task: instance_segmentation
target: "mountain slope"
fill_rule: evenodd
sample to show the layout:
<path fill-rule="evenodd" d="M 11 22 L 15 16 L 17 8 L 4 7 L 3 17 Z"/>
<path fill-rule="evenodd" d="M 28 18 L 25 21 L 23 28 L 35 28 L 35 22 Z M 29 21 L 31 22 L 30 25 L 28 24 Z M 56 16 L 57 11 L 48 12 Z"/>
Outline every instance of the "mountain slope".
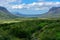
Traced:
<path fill-rule="evenodd" d="M 53 7 L 46 13 L 41 15 L 40 17 L 45 18 L 60 18 L 60 7 Z"/>
<path fill-rule="evenodd" d="M 5 8 L 0 6 L 0 19 L 11 19 L 16 17 L 16 16 L 12 14 Z"/>

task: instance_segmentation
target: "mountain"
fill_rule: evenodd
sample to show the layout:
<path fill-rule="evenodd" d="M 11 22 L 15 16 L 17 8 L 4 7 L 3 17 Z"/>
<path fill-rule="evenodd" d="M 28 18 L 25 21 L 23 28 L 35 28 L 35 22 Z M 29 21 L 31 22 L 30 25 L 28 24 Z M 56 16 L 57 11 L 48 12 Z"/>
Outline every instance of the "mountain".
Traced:
<path fill-rule="evenodd" d="M 60 7 L 52 7 L 48 12 L 40 15 L 40 17 L 45 18 L 60 18 Z"/>
<path fill-rule="evenodd" d="M 4 7 L 1 7 L 0 5 L 0 19 L 9 19 L 16 18 L 16 16 L 12 14 Z"/>
<path fill-rule="evenodd" d="M 39 14 L 23 14 L 18 12 L 14 12 L 14 15 L 21 17 L 37 17 L 41 15 Z"/>

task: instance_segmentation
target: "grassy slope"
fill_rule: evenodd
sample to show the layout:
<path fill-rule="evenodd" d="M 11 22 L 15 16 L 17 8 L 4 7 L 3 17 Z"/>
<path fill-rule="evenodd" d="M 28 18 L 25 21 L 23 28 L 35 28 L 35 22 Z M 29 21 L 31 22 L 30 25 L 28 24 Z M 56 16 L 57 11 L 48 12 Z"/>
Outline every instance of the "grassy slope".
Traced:
<path fill-rule="evenodd" d="M 15 22 L 16 20 L 14 20 L 14 22 L 12 22 L 11 21 L 8 25 L 7 21 L 6 23 L 0 24 L 0 33 L 1 37 L 0 35 L 0 40 L 6 40 L 4 39 L 9 40 L 60 40 L 60 20 L 56 20 L 46 19 L 33 19 L 35 20 L 31 19 L 30 20 L 24 19 L 26 20 L 20 20 L 20 21 L 19 23 L 19 19 L 18 22 Z"/>
<path fill-rule="evenodd" d="M 1 11 L 0 12 L 0 19 L 4 20 L 5 19 L 13 19 L 18 17 L 14 15 L 13 14 Z"/>

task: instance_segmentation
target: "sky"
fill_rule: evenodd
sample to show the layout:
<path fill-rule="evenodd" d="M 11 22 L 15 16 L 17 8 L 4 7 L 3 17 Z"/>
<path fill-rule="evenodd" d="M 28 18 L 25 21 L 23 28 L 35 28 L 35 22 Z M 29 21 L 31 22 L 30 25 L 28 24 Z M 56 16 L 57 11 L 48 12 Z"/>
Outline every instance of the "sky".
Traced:
<path fill-rule="evenodd" d="M 6 7 L 10 12 L 15 13 L 16 12 L 24 14 L 42 14 L 48 12 L 49 9 L 53 7 L 60 7 L 60 0 L 0 0 L 0 6 Z"/>

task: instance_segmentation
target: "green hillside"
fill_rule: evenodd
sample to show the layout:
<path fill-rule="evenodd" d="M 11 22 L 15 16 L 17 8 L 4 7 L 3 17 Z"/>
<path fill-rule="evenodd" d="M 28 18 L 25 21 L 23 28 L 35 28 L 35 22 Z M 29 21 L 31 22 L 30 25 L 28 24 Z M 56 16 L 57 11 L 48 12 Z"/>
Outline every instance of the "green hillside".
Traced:
<path fill-rule="evenodd" d="M 49 11 L 45 13 L 40 15 L 41 18 L 57 18 L 55 19 L 60 18 L 60 7 L 51 7 L 53 8 L 49 9 Z"/>
<path fill-rule="evenodd" d="M 27 20 L 19 22 L 8 23 L 0 24 L 0 40 L 60 40 L 60 20 L 55 20 L 49 19 L 51 20 L 45 19 L 46 20 L 42 19 L 39 19 L 35 20 Z"/>
<path fill-rule="evenodd" d="M 0 19 L 9 19 L 16 18 L 16 16 L 10 13 L 6 8 L 2 7 L 0 7 Z"/>

